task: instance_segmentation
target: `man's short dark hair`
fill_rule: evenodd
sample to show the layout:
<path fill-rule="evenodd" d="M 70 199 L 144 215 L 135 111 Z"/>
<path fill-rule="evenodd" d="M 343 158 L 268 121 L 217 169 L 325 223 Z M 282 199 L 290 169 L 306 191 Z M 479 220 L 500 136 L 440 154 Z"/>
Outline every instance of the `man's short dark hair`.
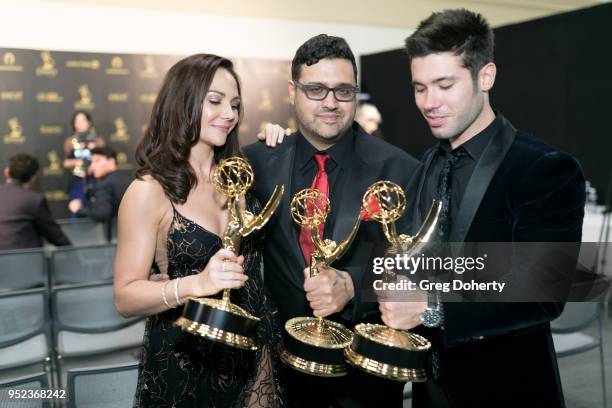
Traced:
<path fill-rule="evenodd" d="M 31 180 L 38 170 L 39 168 L 39 163 L 37 159 L 28 154 L 23 153 L 19 153 L 12 156 L 8 160 L 8 175 L 16 184 L 24 184 Z"/>
<path fill-rule="evenodd" d="M 101 155 L 106 157 L 107 158 L 117 160 L 117 155 L 116 151 L 109 147 L 103 146 L 105 147 L 96 147 L 92 149 L 91 150 L 91 155 Z"/>
<path fill-rule="evenodd" d="M 410 59 L 427 56 L 434 53 L 451 52 L 462 57 L 464 66 L 471 71 L 472 79 L 476 77 L 481 68 L 488 63 L 493 62 L 494 54 L 494 33 L 483 16 L 465 9 L 456 9 L 436 12 L 420 23 L 416 31 L 406 39 L 405 49 Z"/>
<path fill-rule="evenodd" d="M 348 44 L 344 38 L 324 34 L 320 34 L 309 39 L 299 47 L 292 61 L 291 72 L 293 81 L 299 80 L 301 73 L 301 68 L 303 64 L 310 66 L 316 64 L 322 59 L 345 59 L 350 61 L 352 65 L 356 80 L 357 78 L 357 68 L 354 55 Z"/>

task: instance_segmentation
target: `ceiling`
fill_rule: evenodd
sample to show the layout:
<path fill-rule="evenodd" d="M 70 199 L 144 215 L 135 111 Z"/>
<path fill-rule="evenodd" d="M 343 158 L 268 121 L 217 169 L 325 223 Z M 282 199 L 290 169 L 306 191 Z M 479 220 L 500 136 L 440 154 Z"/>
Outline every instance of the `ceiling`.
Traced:
<path fill-rule="evenodd" d="M 415 28 L 420 20 L 424 19 L 433 11 L 463 7 L 482 13 L 494 27 L 509 24 L 604 3 L 611 0 L 310 0 L 306 1 L 284 0 L 235 0 L 231 1 L 211 0 L 42 0 L 48 2 L 68 2 L 81 4 L 102 5 L 183 12 L 303 20 L 333 23 L 362 24 L 409 29 Z"/>

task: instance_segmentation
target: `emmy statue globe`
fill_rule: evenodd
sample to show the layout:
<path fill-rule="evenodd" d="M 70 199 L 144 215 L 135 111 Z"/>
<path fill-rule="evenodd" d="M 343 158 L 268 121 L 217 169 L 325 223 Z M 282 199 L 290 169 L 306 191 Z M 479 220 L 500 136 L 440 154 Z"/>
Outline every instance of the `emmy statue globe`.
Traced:
<path fill-rule="evenodd" d="M 288 320 L 285 324 L 286 337 L 283 344 L 280 348 L 280 357 L 283 362 L 294 369 L 307 374 L 324 377 L 339 377 L 347 374 L 348 367 L 344 358 L 343 351 L 352 341 L 352 332 L 347 328 L 336 322 L 319 317 L 298 317 Z M 330 210 L 330 201 L 323 193 L 315 189 L 303 189 L 293 197 L 291 204 L 291 214 L 294 221 L 301 226 L 309 229 L 314 249 L 310 262 L 310 277 L 317 276 L 320 267 L 329 265 L 343 255 L 349 247 L 357 232 L 361 218 L 357 218 L 347 238 L 339 243 L 328 239 L 323 239 L 320 235 L 319 226 L 323 224 Z"/>
<path fill-rule="evenodd" d="M 354 366 L 371 374 L 397 381 L 423 382 L 427 380 L 425 369 L 430 342 L 423 337 L 416 334 L 394 329 L 378 324 L 363 323 L 355 326 L 353 342 L 344 350 L 346 359 Z M 410 236 L 404 234 L 398 235 L 395 224 L 405 211 L 406 205 L 405 195 L 401 187 L 391 181 L 378 181 L 369 187 L 363 198 L 363 207 L 367 218 L 381 223 L 385 235 L 391 246 L 386 254 L 401 254 L 409 257 L 426 250 L 435 233 L 442 206 L 440 201 L 434 200 L 425 221 L 416 235 Z M 395 279 L 395 273 L 386 271 L 383 280 Z"/>
<path fill-rule="evenodd" d="M 182 315 L 175 324 L 186 332 L 197 335 L 235 347 L 250 350 L 256 350 L 258 346 L 254 340 L 259 318 L 252 315 L 239 306 L 230 302 L 230 289 L 225 289 L 221 299 L 209 298 L 190 298 L 185 305 Z M 256 215 L 239 207 L 239 200 L 251 186 L 254 178 L 252 169 L 246 160 L 239 157 L 231 157 L 220 162 L 214 170 L 212 178 L 216 189 L 227 196 L 227 205 L 229 212 L 229 221 L 223 235 L 223 247 L 235 252 L 237 242 L 240 237 L 244 237 L 261 228 L 267 223 L 280 203 L 285 186 L 276 187 L 267 203 L 260 214 Z"/>

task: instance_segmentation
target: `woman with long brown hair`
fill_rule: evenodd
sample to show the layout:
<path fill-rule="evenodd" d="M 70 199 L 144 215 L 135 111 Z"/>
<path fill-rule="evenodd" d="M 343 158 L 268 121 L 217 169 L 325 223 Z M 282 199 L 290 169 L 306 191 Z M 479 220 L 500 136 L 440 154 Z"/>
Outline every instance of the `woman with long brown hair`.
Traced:
<path fill-rule="evenodd" d="M 214 55 L 200 54 L 182 59 L 168 71 L 154 106 L 148 127 L 137 149 L 137 178 L 127 190 L 120 207 L 118 246 L 115 264 L 115 303 L 120 313 L 127 316 L 148 315 L 135 404 L 141 407 L 272 407 L 281 405 L 280 392 L 276 374 L 275 348 L 281 332 L 273 310 L 263 289 L 263 283 L 259 273 L 263 240 L 261 233 L 253 233 L 241 241 L 239 255 L 222 248 L 221 236 L 228 222 L 227 198 L 215 190 L 210 177 L 214 168 L 221 159 L 239 155 L 237 135 L 242 110 L 240 84 L 231 61 Z M 256 352 L 239 350 L 183 332 L 172 324 L 181 314 L 181 306 L 188 298 L 216 295 L 224 288 L 240 288 L 232 292 L 233 301 L 262 319 L 257 332 L 260 349 Z M 250 211 L 259 212 L 259 204 L 248 193 L 245 204 Z M 151 274 L 168 275 L 169 280 L 152 279 Z"/>
<path fill-rule="evenodd" d="M 67 190 L 70 200 L 79 200 L 85 203 L 87 189 L 93 185 L 93 179 L 88 179 L 86 174 L 88 166 L 91 160 L 91 149 L 98 147 L 103 147 L 107 145 L 104 139 L 96 135 L 92 117 L 89 112 L 83 110 L 79 110 L 74 112 L 71 119 L 72 135 L 65 138 L 63 149 L 64 154 L 63 167 L 72 172 Z"/>

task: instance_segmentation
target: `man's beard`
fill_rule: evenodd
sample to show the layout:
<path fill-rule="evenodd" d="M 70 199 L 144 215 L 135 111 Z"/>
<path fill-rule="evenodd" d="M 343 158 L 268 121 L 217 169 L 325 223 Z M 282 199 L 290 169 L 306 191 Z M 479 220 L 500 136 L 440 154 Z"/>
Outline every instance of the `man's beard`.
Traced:
<path fill-rule="evenodd" d="M 297 108 L 296 110 L 296 115 L 300 127 L 307 131 L 310 136 L 322 141 L 329 143 L 335 143 L 346 131 L 352 123 L 352 121 L 344 120 L 347 118 L 340 113 L 338 113 L 338 123 L 332 127 L 330 126 L 326 126 L 320 122 L 317 116 L 313 116 L 309 122 L 300 112 Z M 330 111 L 328 113 L 334 114 L 337 112 Z"/>

